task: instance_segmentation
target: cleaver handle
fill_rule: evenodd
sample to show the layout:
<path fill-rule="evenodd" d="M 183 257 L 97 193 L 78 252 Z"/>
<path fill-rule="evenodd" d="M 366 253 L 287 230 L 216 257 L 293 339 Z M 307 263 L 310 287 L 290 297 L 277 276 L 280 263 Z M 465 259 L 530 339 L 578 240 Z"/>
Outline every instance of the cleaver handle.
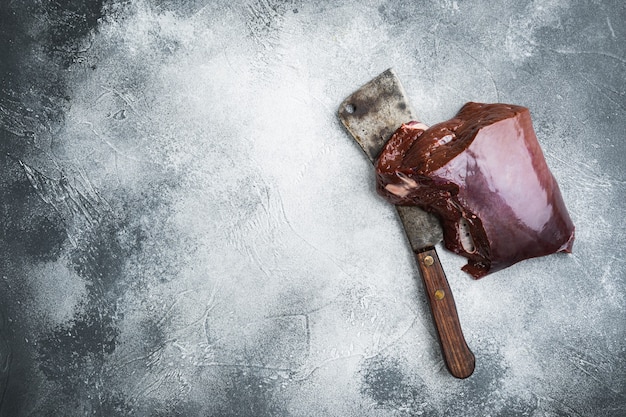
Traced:
<path fill-rule="evenodd" d="M 415 253 L 417 263 L 425 288 L 446 365 L 450 373 L 457 378 L 467 378 L 473 373 L 475 365 L 475 358 L 468 346 L 463 335 L 453 296 L 434 246 Z"/>

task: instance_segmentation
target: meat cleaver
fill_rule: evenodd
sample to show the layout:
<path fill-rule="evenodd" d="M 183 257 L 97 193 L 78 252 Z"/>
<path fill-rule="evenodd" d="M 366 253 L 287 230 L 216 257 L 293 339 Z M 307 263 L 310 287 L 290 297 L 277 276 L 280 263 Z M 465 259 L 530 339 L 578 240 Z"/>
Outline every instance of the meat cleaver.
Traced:
<path fill-rule="evenodd" d="M 475 359 L 466 342 L 462 332 L 454 300 L 434 246 L 441 241 L 443 234 L 440 223 L 435 216 L 416 207 L 396 206 L 410 244 L 414 253 L 430 306 L 446 366 L 453 376 L 459 378 L 467 378 L 472 374 L 475 366 Z M 339 109 L 339 118 L 349 132 L 362 148 L 369 159 L 374 163 L 385 143 L 402 123 L 417 120 L 410 106 L 403 87 L 392 69 L 388 69 L 344 100 Z"/>

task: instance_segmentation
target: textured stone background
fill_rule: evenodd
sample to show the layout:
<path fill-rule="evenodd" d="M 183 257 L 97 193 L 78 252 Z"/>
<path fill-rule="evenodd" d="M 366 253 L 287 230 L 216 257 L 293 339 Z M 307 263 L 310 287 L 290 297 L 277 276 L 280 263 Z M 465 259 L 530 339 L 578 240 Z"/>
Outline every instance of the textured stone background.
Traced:
<path fill-rule="evenodd" d="M 38 416 L 626 416 L 626 231 L 624 220 L 626 181 L 626 6 L 620 1 L 337 1 L 83 0 L 0 2 L 0 416 Z M 530 260 L 476 282 L 459 270 L 464 260 L 440 250 L 467 339 L 478 360 L 474 376 L 461 382 L 449 376 L 442 362 L 422 287 L 394 210 L 375 194 L 372 167 L 338 122 L 335 110 L 344 97 L 388 67 L 394 67 L 424 122 L 433 123 L 451 117 L 465 101 L 504 102 L 529 106 L 547 161 L 558 180 L 578 232 L 573 254 Z"/>

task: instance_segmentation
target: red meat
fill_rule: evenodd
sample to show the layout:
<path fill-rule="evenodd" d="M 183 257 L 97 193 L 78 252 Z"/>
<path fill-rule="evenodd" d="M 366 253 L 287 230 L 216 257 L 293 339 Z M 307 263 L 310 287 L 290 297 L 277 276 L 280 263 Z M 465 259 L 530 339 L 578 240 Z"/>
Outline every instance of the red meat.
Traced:
<path fill-rule="evenodd" d="M 430 127 L 418 122 L 405 123 L 397 130 L 381 152 L 376 164 L 378 192 L 390 202 L 399 205 L 415 205 L 436 214 L 442 222 L 445 247 L 469 259 L 463 269 L 474 277 L 479 278 L 525 259 L 561 252 L 571 252 L 574 239 L 574 227 L 566 208 L 556 181 L 547 165 L 533 129 L 529 110 L 525 107 L 502 104 L 466 103 L 454 118 Z"/>

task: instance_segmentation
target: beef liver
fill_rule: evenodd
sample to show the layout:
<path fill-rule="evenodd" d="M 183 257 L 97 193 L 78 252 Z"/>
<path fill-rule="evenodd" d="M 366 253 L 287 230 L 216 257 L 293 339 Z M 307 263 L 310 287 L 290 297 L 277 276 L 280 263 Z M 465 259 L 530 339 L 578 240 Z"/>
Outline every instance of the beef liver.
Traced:
<path fill-rule="evenodd" d="M 469 259 L 463 269 L 474 277 L 479 278 L 525 259 L 546 255 L 561 251 L 571 252 L 574 239 L 574 227 L 566 208 L 556 181 L 547 165 L 533 129 L 529 110 L 519 105 L 470 103 L 464 105 L 454 118 L 429 128 L 422 123 L 413 121 L 402 125 L 384 147 L 376 163 L 378 192 L 390 202 L 399 205 L 416 205 L 439 216 L 444 230 L 444 243 L 447 248 Z"/>

